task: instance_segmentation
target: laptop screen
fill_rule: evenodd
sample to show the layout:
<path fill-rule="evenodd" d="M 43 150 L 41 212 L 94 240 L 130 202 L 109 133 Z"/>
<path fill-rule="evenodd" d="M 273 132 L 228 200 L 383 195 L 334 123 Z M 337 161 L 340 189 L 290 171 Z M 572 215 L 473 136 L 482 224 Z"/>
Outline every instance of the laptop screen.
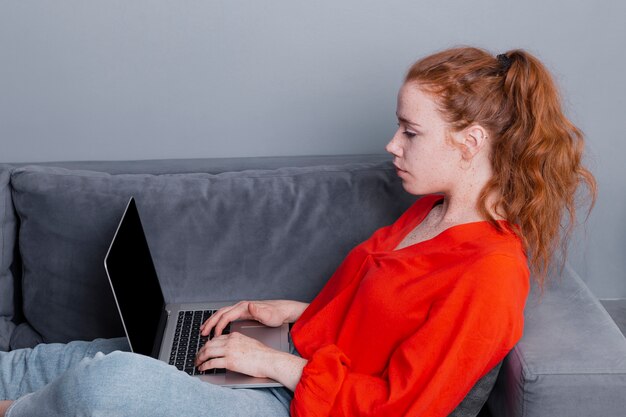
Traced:
<path fill-rule="evenodd" d="M 159 344 L 161 336 L 159 322 L 164 309 L 164 299 L 150 253 L 134 198 L 131 197 L 105 259 L 105 265 L 119 310 L 121 315 L 123 324 L 133 352 L 153 356 L 155 340 Z"/>

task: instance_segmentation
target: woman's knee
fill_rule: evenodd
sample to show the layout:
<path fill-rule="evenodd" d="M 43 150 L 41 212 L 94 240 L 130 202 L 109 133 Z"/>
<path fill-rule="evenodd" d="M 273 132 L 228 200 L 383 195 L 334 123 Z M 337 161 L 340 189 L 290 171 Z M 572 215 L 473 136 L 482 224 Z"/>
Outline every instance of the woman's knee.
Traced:
<path fill-rule="evenodd" d="M 117 351 L 106 355 L 99 353 L 92 358 L 83 360 L 76 368 L 63 377 L 59 382 L 60 397 L 65 399 L 67 404 L 78 411 L 82 410 L 91 413 L 99 411 L 106 413 L 122 409 L 142 398 L 150 391 L 159 390 L 159 385 L 168 382 L 156 377 L 163 366 L 168 367 L 168 365 L 150 358 L 126 352 Z"/>

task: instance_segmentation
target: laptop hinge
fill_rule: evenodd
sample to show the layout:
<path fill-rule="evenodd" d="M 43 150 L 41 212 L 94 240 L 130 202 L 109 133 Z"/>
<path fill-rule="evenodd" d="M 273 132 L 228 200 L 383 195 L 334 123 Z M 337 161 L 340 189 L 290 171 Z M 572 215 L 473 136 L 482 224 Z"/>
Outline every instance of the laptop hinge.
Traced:
<path fill-rule="evenodd" d="M 169 313 L 165 308 L 165 306 L 163 306 L 160 317 L 156 333 L 151 356 L 152 357 L 158 360 L 161 347 Z"/>

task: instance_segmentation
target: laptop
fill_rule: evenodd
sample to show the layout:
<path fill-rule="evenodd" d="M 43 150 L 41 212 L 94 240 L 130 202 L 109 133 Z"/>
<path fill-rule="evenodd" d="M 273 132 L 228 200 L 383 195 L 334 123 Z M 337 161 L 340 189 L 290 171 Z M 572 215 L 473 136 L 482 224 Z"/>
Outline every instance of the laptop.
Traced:
<path fill-rule="evenodd" d="M 217 310 L 235 302 L 217 302 L 165 304 L 164 298 L 141 222 L 135 199 L 131 197 L 126 207 L 105 257 L 104 264 L 127 339 L 132 352 L 150 356 L 173 365 L 192 376 L 211 383 L 227 387 L 244 388 L 281 387 L 280 383 L 268 378 L 258 378 L 223 369 L 215 369 L 204 372 L 197 371 L 193 363 L 196 353 L 207 340 L 199 334 L 199 326 Z M 231 322 L 225 333 L 235 331 L 256 339 L 277 350 L 289 352 L 289 324 L 274 328 L 266 326 L 256 321 L 244 320 Z"/>

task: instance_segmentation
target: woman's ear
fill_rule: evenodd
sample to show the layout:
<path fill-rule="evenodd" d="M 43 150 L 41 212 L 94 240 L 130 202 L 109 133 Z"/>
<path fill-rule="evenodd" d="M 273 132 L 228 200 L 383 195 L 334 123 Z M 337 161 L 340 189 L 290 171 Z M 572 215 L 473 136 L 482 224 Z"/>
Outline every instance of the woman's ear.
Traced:
<path fill-rule="evenodd" d="M 487 131 L 481 125 L 475 124 L 464 129 L 457 138 L 460 142 L 463 158 L 470 161 L 486 144 L 488 136 Z"/>

